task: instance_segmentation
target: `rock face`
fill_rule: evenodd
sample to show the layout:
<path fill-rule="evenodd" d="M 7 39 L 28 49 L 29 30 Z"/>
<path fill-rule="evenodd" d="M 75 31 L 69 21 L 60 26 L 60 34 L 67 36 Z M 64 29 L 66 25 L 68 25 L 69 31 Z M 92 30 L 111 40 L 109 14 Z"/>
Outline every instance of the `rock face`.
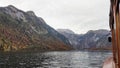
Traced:
<path fill-rule="evenodd" d="M 67 38 L 68 38 L 71 45 L 74 49 L 78 49 L 79 43 L 79 37 L 84 36 L 81 34 L 76 34 L 72 31 L 68 29 L 57 29 L 57 31 L 63 35 Z"/>
<path fill-rule="evenodd" d="M 111 49 L 111 44 L 112 43 L 108 42 L 108 37 L 110 34 L 111 33 L 107 30 L 102 30 L 104 29 L 93 31 L 91 30 L 86 33 L 87 34 L 80 35 L 82 34 L 78 35 L 80 34 L 70 33 L 66 32 L 63 28 L 63 31 L 62 29 L 60 30 L 59 28 L 58 32 L 62 34 L 67 38 L 68 38 L 73 48 L 78 49 L 76 50 L 85 49 L 100 50 L 107 50 Z"/>
<path fill-rule="evenodd" d="M 72 48 L 68 46 L 70 45 L 70 44 L 67 38 L 62 35 L 55 30 L 51 27 L 45 23 L 45 21 L 41 18 L 36 16 L 34 12 L 32 11 L 25 12 L 21 10 L 20 10 L 15 7 L 11 5 L 10 5 L 6 7 L 0 7 L 0 50 L 3 51 L 8 51 L 25 50 L 30 50 L 34 51 L 41 50 L 39 51 L 44 50 L 68 50 Z"/>

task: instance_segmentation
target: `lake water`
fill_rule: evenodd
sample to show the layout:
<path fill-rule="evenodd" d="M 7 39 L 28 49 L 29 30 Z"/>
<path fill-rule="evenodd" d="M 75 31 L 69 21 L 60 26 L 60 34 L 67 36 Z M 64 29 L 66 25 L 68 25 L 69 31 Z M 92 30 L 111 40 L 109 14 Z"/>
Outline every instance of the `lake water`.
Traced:
<path fill-rule="evenodd" d="M 111 55 L 113 54 L 110 52 L 95 52 L 79 51 L 64 51 L 60 52 L 54 51 L 52 52 L 36 53 L 12 53 L 0 54 L 0 68 L 102 68 L 102 65 L 105 59 L 106 58 Z"/>

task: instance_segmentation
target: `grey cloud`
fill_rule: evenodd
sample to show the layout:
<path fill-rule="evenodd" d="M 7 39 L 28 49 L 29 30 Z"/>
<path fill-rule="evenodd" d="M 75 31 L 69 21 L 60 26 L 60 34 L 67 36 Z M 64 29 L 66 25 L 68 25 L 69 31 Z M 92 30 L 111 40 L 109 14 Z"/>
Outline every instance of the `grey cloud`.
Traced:
<path fill-rule="evenodd" d="M 108 23 L 109 7 L 109 0 L 0 0 L 0 6 L 3 6 L 11 4 L 16 6 L 16 7 L 26 11 L 31 10 L 33 10 L 36 14 L 36 15 L 41 17 L 45 19 L 45 20 L 48 24 L 56 29 L 59 28 L 68 28 L 76 32 L 77 33 L 84 33 L 88 31 L 88 30 L 101 29 L 109 29 Z"/>

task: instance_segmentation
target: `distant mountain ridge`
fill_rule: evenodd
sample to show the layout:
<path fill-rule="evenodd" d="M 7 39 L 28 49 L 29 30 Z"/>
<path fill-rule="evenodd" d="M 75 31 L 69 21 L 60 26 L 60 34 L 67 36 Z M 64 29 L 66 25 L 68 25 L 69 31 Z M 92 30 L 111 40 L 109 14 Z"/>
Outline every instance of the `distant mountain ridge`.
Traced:
<path fill-rule="evenodd" d="M 66 29 L 57 29 L 58 32 L 66 33 L 71 34 L 75 34 L 72 30 Z"/>
<path fill-rule="evenodd" d="M 51 27 L 45 23 L 45 22 L 41 17 L 37 17 L 33 11 L 31 11 L 25 12 L 11 5 L 10 5 L 6 7 L 0 7 L 0 50 L 3 51 L 17 51 L 21 50 L 26 51 L 37 51 L 54 50 L 68 50 L 73 49 L 70 46 L 70 44 L 67 38 L 63 36 L 63 35 L 59 33 Z"/>
<path fill-rule="evenodd" d="M 71 43 L 72 47 L 78 50 L 85 49 L 89 50 L 87 49 L 95 50 L 111 50 L 112 47 L 110 42 L 108 42 L 108 36 L 110 36 L 110 32 L 107 30 L 102 29 L 98 30 L 93 30 L 95 31 L 91 30 L 89 31 L 85 34 L 75 34 L 67 32 L 65 32 L 66 28 L 65 30 L 63 29 L 59 29 L 58 32 L 62 34 L 67 38 L 68 38 L 70 43 Z M 59 31 L 60 30 L 62 31 Z"/>

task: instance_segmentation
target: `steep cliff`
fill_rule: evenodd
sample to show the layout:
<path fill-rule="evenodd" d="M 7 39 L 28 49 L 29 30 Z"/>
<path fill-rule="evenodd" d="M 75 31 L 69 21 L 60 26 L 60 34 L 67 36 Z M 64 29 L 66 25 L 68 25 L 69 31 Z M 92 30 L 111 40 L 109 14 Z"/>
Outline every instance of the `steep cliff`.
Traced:
<path fill-rule="evenodd" d="M 68 39 L 59 33 L 51 27 L 45 23 L 45 22 L 41 17 L 37 17 L 33 11 L 23 12 L 25 11 L 20 10 L 15 7 L 11 5 L 10 5 L 6 7 L 0 7 L 0 50 L 3 51 L 12 51 L 23 50 L 28 51 L 26 50 L 30 51 L 53 50 L 68 50 L 72 48 L 68 46 L 70 45 Z"/>

